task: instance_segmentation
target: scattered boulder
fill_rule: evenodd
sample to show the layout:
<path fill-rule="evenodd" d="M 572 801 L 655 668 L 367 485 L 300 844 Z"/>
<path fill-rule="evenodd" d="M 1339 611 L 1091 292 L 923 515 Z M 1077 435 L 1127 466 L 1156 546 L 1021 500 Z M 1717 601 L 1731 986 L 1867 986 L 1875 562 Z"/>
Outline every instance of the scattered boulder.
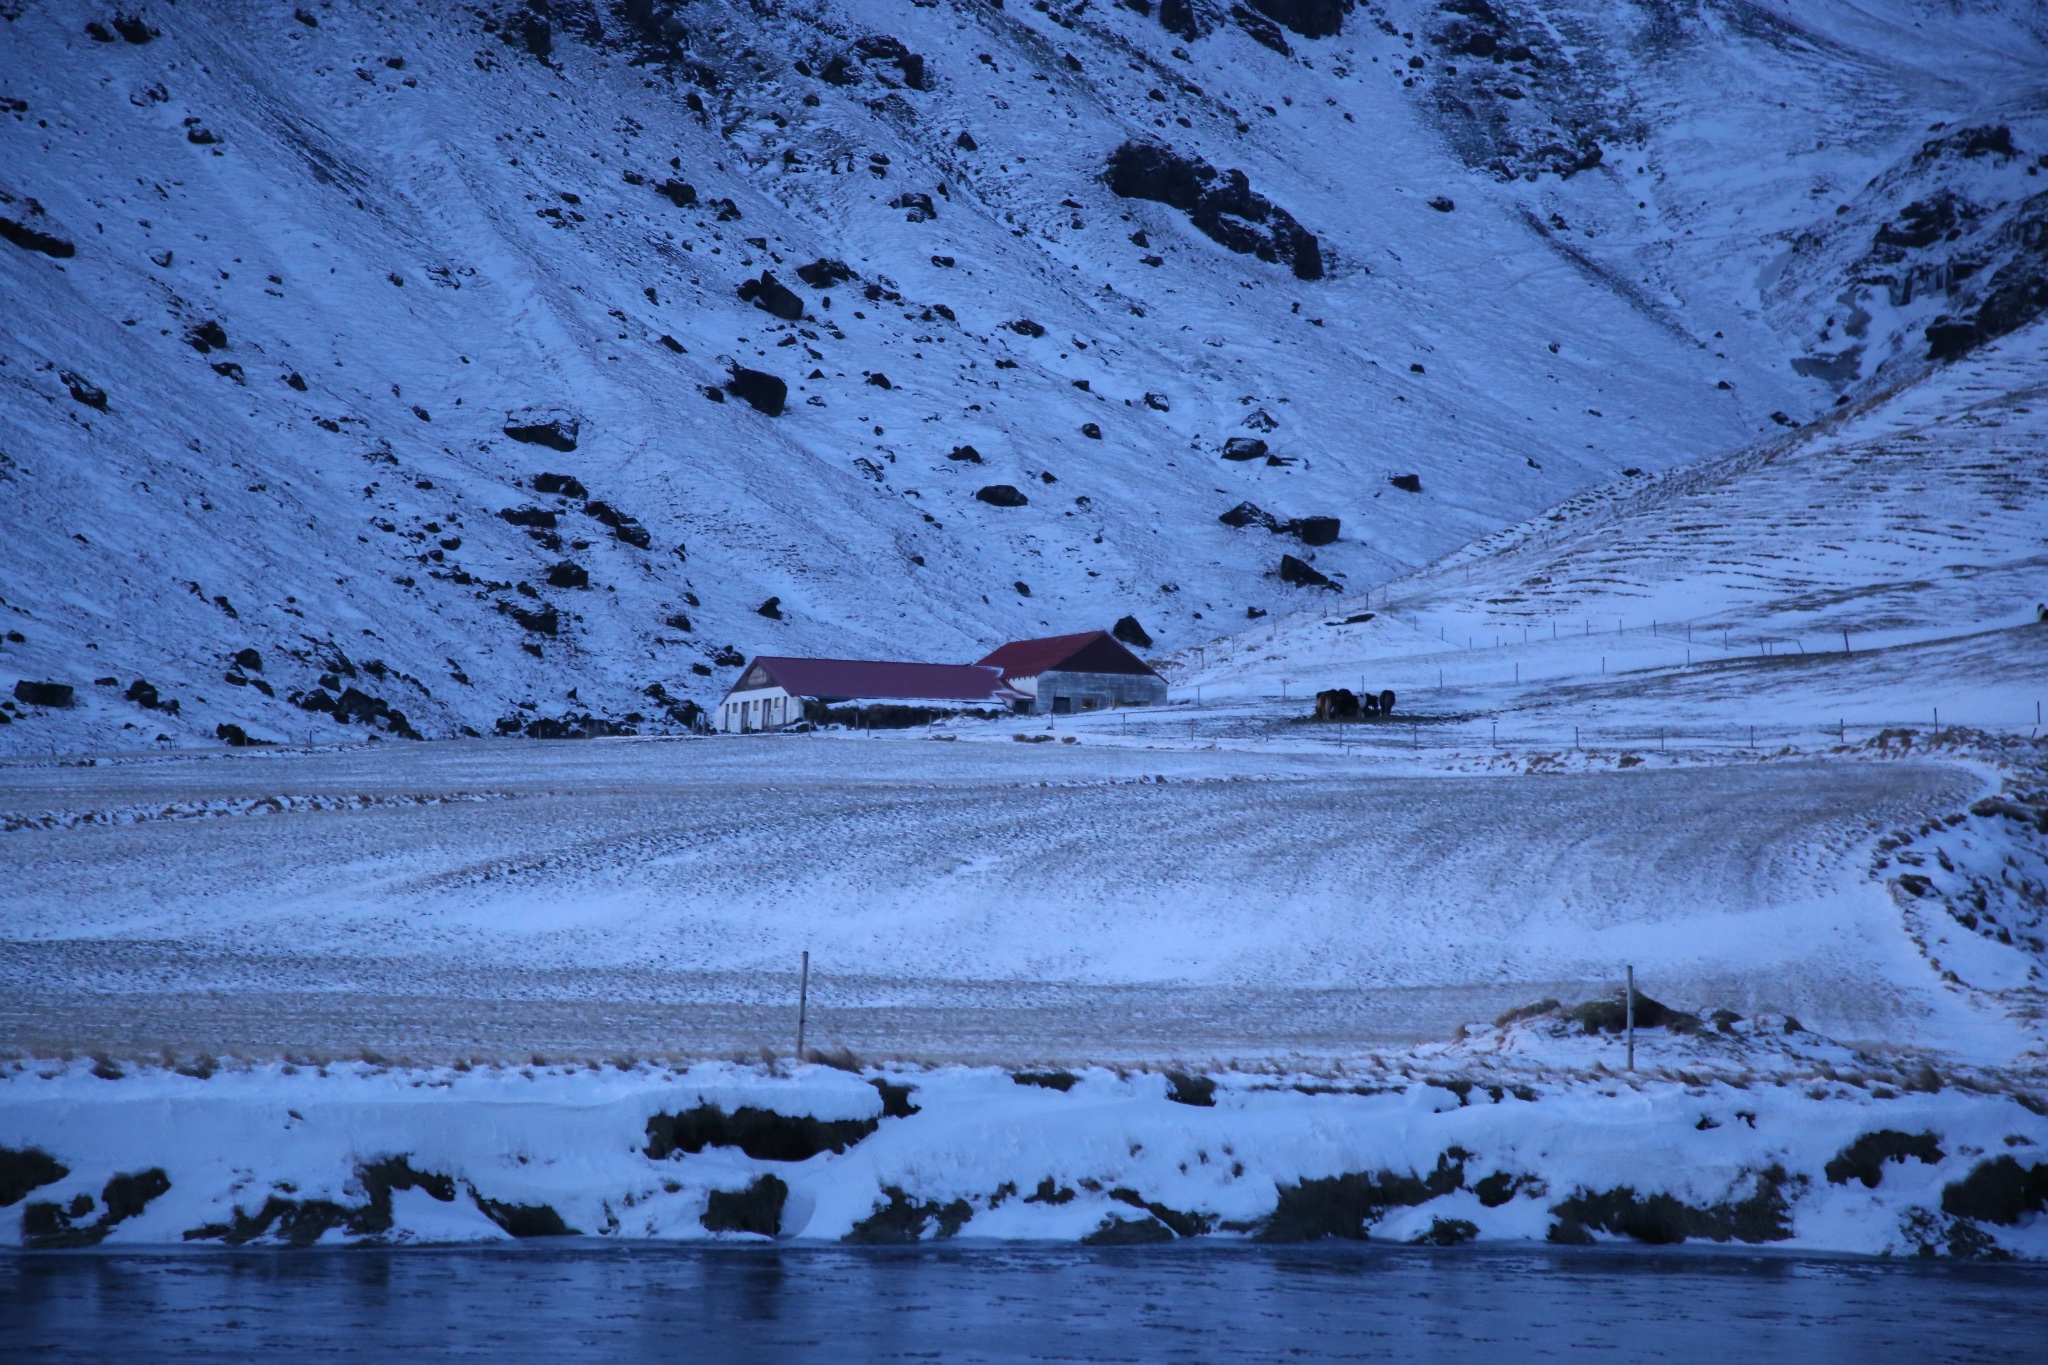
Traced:
<path fill-rule="evenodd" d="M 1261 14 L 1305 38 L 1318 39 L 1336 36 L 1341 33 L 1344 13 L 1351 5 L 1345 0 L 1247 0 L 1248 4 Z"/>
<path fill-rule="evenodd" d="M 778 596 L 771 596 L 755 609 L 756 614 L 769 619 L 780 620 L 784 619 L 780 606 L 780 600 Z"/>
<path fill-rule="evenodd" d="M 890 207 L 906 210 L 906 221 L 916 223 L 934 220 L 937 216 L 935 207 L 929 194 L 918 192 L 905 192 L 890 202 Z"/>
<path fill-rule="evenodd" d="M 738 296 L 743 300 L 751 301 L 756 307 L 784 320 L 795 321 L 803 318 L 804 304 L 800 297 L 776 280 L 772 272 L 764 270 L 758 278 L 744 281 L 737 289 Z"/>
<path fill-rule="evenodd" d="M 856 274 L 845 262 L 834 259 L 821 258 L 809 264 L 798 267 L 797 274 L 802 281 L 814 289 L 821 290 L 827 289 L 838 283 L 849 281 L 857 278 Z"/>
<path fill-rule="evenodd" d="M 1241 4 L 1231 6 L 1230 17 L 1237 26 L 1255 41 L 1288 58 L 1294 54 L 1278 24 Z"/>
<path fill-rule="evenodd" d="M 1161 24 L 1166 30 L 1191 43 L 1204 36 L 1213 29 L 1213 19 L 1196 0 L 1161 0 L 1159 14 Z"/>
<path fill-rule="evenodd" d="M 890 391 L 894 386 L 885 373 L 877 372 L 870 372 L 865 379 L 865 383 L 871 386 Z"/>
<path fill-rule="evenodd" d="M 975 495 L 977 499 L 992 506 L 1005 508 L 1020 507 L 1028 504 L 1028 497 L 1014 486 L 1006 484 L 999 484 L 982 487 Z"/>
<path fill-rule="evenodd" d="M 1258 526 L 1270 531 L 1279 531 L 1280 525 L 1274 517 L 1249 501 L 1244 501 L 1219 516 L 1218 520 L 1228 526 L 1235 528 Z"/>
<path fill-rule="evenodd" d="M 637 520 L 602 501 L 592 500 L 585 505 L 585 512 L 613 531 L 614 535 L 623 542 L 644 550 L 651 546 L 651 534 Z"/>
<path fill-rule="evenodd" d="M 269 746 L 274 742 L 252 737 L 239 725 L 228 721 L 216 725 L 216 738 L 231 747 Z"/>
<path fill-rule="evenodd" d="M 1338 539 L 1341 519 L 1328 516 L 1311 516 L 1294 519 L 1286 527 L 1307 546 L 1320 546 L 1332 543 Z"/>
<path fill-rule="evenodd" d="M 108 405 L 108 397 L 105 391 L 74 372 L 67 370 L 60 373 L 60 377 L 71 397 L 81 404 L 104 412 Z"/>
<path fill-rule="evenodd" d="M 1254 437 L 1232 436 L 1225 441 L 1222 452 L 1222 458 L 1232 461 L 1249 461 L 1266 457 L 1269 452 L 1268 444 L 1262 439 Z"/>
<path fill-rule="evenodd" d="M 1120 618 L 1112 628 L 1111 634 L 1116 639 L 1126 644 L 1141 648 L 1150 648 L 1155 642 L 1133 615 L 1127 615 Z"/>
<path fill-rule="evenodd" d="M 668 178 L 654 185 L 655 191 L 667 198 L 678 208 L 690 208 L 698 205 L 698 195 L 694 185 L 684 181 Z"/>
<path fill-rule="evenodd" d="M 1395 487 L 1413 493 L 1420 493 L 1422 489 L 1419 475 L 1410 473 L 1389 477 L 1389 483 Z"/>
<path fill-rule="evenodd" d="M 1453 200 L 1447 196 L 1439 195 L 1431 198 L 1427 201 L 1430 208 L 1442 213 L 1450 213 L 1456 208 Z"/>
<path fill-rule="evenodd" d="M 553 509 L 530 508 L 502 509 L 498 515 L 511 525 L 547 530 L 555 529 L 557 522 L 557 514 Z"/>
<path fill-rule="evenodd" d="M 1016 334 L 1029 338 L 1042 338 L 1047 330 L 1040 324 L 1028 318 L 1019 318 L 1003 325 Z"/>
<path fill-rule="evenodd" d="M 576 449 L 580 432 L 580 419 L 565 410 L 554 408 L 525 408 L 508 413 L 502 428 L 504 435 L 524 443 L 541 445 L 566 453 Z"/>
<path fill-rule="evenodd" d="M 971 445 L 956 446 L 947 456 L 949 460 L 957 462 L 980 464 L 984 462 L 979 452 Z"/>
<path fill-rule="evenodd" d="M 551 567 L 547 572 L 545 581 L 552 587 L 572 589 L 583 589 L 589 586 L 588 570 L 570 561 L 563 561 Z"/>
<path fill-rule="evenodd" d="M 1242 170 L 1219 171 L 1200 158 L 1183 156 L 1158 144 L 1130 141 L 1111 152 L 1103 179 L 1118 197 L 1149 199 L 1181 210 L 1200 231 L 1228 249 L 1274 263 L 1288 264 L 1298 279 L 1318 280 L 1325 274 L 1320 242 L 1288 213 L 1252 191 Z"/>
<path fill-rule="evenodd" d="M 187 344 L 200 353 L 205 354 L 216 349 L 228 349 L 229 342 L 224 329 L 217 320 L 207 319 L 188 328 L 185 337 Z"/>
<path fill-rule="evenodd" d="M 158 689 L 146 680 L 138 678 L 133 681 L 124 694 L 125 699 L 146 709 L 151 710 L 165 709 L 165 705 L 161 700 Z"/>
<path fill-rule="evenodd" d="M 553 495 L 558 495 L 574 499 L 587 499 L 588 491 L 575 476 L 563 474 L 542 472 L 533 476 L 533 486 L 536 492 Z"/>
<path fill-rule="evenodd" d="M 12 695 L 17 702 L 56 709 L 70 708 L 75 705 L 73 685 L 42 681 L 18 680 L 14 687 Z"/>
<path fill-rule="evenodd" d="M 553 605 L 544 603 L 533 611 L 514 606 L 508 609 L 517 624 L 528 631 L 553 637 L 559 633 L 559 614 Z"/>
<path fill-rule="evenodd" d="M 1277 572 L 1284 582 L 1300 586 L 1312 586 L 1336 590 L 1338 585 L 1311 565 L 1292 555 L 1283 555 Z"/>
<path fill-rule="evenodd" d="M 264 669 L 262 657 L 259 651 L 252 647 L 245 647 L 232 655 L 232 661 L 236 667 L 247 672 L 262 673 Z"/>
<path fill-rule="evenodd" d="M 39 252 L 55 259 L 66 259 L 75 255 L 75 243 L 34 226 L 5 216 L 0 216 L 0 237 L 24 250 Z M 32 216 L 38 216 L 41 211 L 32 202 Z"/>
<path fill-rule="evenodd" d="M 734 364 L 731 369 L 731 376 L 725 386 L 726 392 L 747 403 L 760 413 L 773 417 L 783 415 L 788 393 L 787 383 L 771 373 L 755 370 Z"/>

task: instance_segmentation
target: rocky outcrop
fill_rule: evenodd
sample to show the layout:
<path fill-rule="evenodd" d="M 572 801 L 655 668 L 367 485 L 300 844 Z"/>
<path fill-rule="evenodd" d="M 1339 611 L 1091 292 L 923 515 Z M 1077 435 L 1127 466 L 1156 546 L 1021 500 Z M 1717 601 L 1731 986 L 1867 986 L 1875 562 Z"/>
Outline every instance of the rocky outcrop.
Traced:
<path fill-rule="evenodd" d="M 1184 156 L 1156 143 L 1126 142 L 1111 153 L 1103 180 L 1118 197 L 1158 201 L 1185 212 L 1195 227 L 1227 249 L 1272 263 L 1287 264 L 1298 279 L 1316 280 L 1324 277 L 1325 265 L 1320 241 L 1287 212 L 1252 190 L 1244 173 L 1234 169 L 1220 172 L 1201 158 Z"/>
<path fill-rule="evenodd" d="M 504 434 L 514 440 L 543 446 L 566 453 L 576 449 L 580 432 L 580 419 L 568 411 L 558 408 L 524 408 L 508 413 L 502 428 Z"/>

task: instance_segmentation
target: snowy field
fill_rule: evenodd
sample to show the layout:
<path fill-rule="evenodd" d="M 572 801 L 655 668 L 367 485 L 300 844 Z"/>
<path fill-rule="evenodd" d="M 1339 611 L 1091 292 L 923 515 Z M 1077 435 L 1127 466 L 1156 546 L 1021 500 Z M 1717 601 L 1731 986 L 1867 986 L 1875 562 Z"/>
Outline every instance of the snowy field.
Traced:
<path fill-rule="evenodd" d="M 1870 869 L 1870 842 L 1891 825 L 1968 806 L 1988 779 L 1954 762 L 1792 762 L 1509 777 L 1375 771 L 1334 754 L 1140 748 L 1135 741 L 1040 745 L 773 737 L 549 746 L 494 742 L 5 770 L 0 803 L 27 826 L 4 834 L 14 881 L 1 901 L 10 1043 L 33 1049 L 382 1053 L 441 1063 L 468 1056 L 750 1053 L 791 1047 L 798 952 L 813 953 L 814 1043 L 875 1055 L 1016 1062 L 1345 1056 L 1363 1042 L 1429 1041 L 1543 995 L 1579 1000 L 1611 987 L 1631 961 L 1658 995 L 1695 1009 L 1782 1010 L 1841 1036 L 1998 1062 L 2025 1047 L 2023 1034 L 1946 989 L 1901 935 L 1891 895 Z"/>

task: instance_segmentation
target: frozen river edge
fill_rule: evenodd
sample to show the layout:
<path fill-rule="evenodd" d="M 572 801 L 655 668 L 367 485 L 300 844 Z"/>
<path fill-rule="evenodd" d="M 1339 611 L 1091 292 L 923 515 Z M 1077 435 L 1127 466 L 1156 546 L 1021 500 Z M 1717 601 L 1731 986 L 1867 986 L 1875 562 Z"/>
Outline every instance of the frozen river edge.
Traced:
<path fill-rule="evenodd" d="M 19 1216 L 21 1246 L 435 1244 L 545 1237 L 891 1242 L 1029 1240 L 1121 1245 L 1196 1238 L 1263 1241 L 1748 1243 L 1811 1251 L 2001 1259 L 2048 1258 L 2048 1103 L 1999 1077 L 1895 1069 L 1766 1017 L 1691 1035 L 1639 1032 L 1642 1071 L 1623 1073 L 1620 1041 L 1550 1015 L 1441 1047 L 1377 1057 L 1340 1076 L 1102 1070 L 1026 1073 L 971 1067 L 865 1069 L 730 1063 L 404 1070 L 365 1063 L 128 1069 L 105 1063 L 11 1064 L 0 1082 L 0 1194 Z"/>

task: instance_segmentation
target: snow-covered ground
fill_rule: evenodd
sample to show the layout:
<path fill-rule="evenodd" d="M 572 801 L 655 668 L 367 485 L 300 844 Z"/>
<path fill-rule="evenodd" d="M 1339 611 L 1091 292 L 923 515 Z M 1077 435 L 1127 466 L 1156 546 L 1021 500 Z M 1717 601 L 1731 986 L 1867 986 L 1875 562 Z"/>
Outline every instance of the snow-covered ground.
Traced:
<path fill-rule="evenodd" d="M 1999 783 L 1993 767 L 1902 759 L 1660 766 L 1551 775 L 1373 771 L 1340 754 L 1082 741 L 1072 745 L 775 737 L 546 745 L 500 740 L 315 755 L 254 754 L 5 770 L 13 888 L 1 901 L 12 1039 L 29 1049 L 377 1051 L 420 1059 L 674 1049 L 717 1055 L 788 1046 L 798 953 L 813 954 L 816 1042 L 876 1054 L 1021 1063 L 1347 1057 L 1362 1041 L 1432 1040 L 1543 994 L 1582 999 L 1609 987 L 1631 961 L 1654 990 L 1695 1010 L 1786 1011 L 1842 1037 L 2002 1065 L 2040 1046 L 2034 1025 L 1942 978 L 1908 936 L 1872 845 L 1898 827 L 1965 810 Z M 1984 985 L 2038 990 L 2039 952 L 2025 941 L 1983 949 L 2011 961 Z M 157 819 L 169 794 L 233 816 Z"/>

